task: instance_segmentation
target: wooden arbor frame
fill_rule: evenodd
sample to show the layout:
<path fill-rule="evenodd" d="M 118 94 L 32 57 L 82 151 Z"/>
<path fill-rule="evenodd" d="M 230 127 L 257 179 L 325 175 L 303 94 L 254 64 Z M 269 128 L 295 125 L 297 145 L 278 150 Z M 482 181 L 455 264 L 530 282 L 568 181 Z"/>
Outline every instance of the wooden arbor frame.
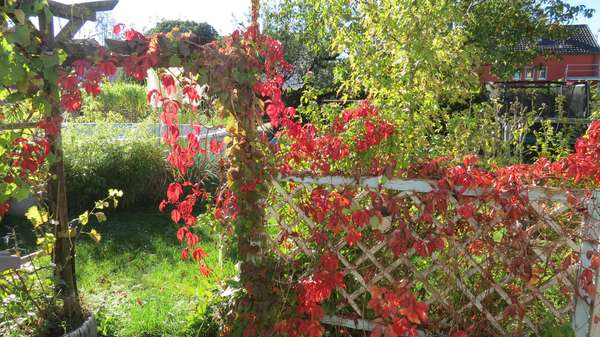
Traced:
<path fill-rule="evenodd" d="M 53 218 L 57 223 L 54 228 L 56 240 L 53 255 L 53 261 L 55 265 L 55 289 L 58 295 L 63 301 L 63 316 L 71 326 L 77 326 L 82 323 L 84 319 L 75 277 L 75 247 L 69 234 L 69 224 L 63 156 L 60 132 L 58 135 L 46 135 L 55 159 L 50 166 L 50 174 L 55 178 L 48 182 L 48 201 L 52 212 Z M 96 50 L 97 42 L 87 41 L 72 41 L 75 35 L 87 21 L 95 21 L 97 12 L 112 10 L 118 4 L 118 0 L 107 0 L 73 4 L 64 4 L 53 0 L 49 0 L 47 9 L 38 15 L 39 27 L 37 33 L 42 39 L 42 51 L 53 51 L 57 48 L 64 48 L 68 54 L 88 55 Z M 56 118 L 61 116 L 59 93 L 55 83 L 50 83 L 44 78 L 44 92 L 50 98 L 51 110 L 51 117 Z M 37 122 L 20 123 L 0 125 L 0 130 L 14 130 L 32 128 L 36 127 Z M 56 34 L 54 30 L 54 17 L 64 18 L 70 21 Z M 31 1 L 23 0 L 20 5 L 27 6 Z M 94 48 L 85 48 L 92 45 Z"/>

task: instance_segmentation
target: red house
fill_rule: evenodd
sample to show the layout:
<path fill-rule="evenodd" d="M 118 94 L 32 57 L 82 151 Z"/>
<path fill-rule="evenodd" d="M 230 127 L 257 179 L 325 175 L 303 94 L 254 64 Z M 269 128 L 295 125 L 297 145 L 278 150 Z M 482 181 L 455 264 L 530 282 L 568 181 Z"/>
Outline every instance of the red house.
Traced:
<path fill-rule="evenodd" d="M 590 29 L 587 25 L 570 25 L 567 27 L 571 30 L 570 37 L 565 40 L 556 41 L 547 39 L 540 39 L 536 47 L 539 53 L 531 65 L 527 66 L 515 73 L 509 81 L 577 81 L 581 80 L 596 81 L 600 81 L 600 47 Z M 481 80 L 484 83 L 497 82 L 501 80 L 491 74 L 491 66 L 484 66 L 481 73 Z"/>

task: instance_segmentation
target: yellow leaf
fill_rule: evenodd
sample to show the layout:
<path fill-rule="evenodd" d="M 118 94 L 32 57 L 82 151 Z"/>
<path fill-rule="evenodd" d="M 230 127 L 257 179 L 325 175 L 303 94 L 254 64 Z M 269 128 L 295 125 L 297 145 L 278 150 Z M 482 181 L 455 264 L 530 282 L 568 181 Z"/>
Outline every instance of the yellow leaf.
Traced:
<path fill-rule="evenodd" d="M 89 234 L 90 236 L 95 242 L 99 242 L 101 239 L 102 238 L 100 234 L 94 229 L 92 229 Z"/>
<path fill-rule="evenodd" d="M 88 223 L 89 219 L 89 212 L 87 211 L 78 216 L 79 221 L 81 225 L 86 225 Z"/>
<path fill-rule="evenodd" d="M 102 212 L 96 212 L 95 215 L 98 221 L 99 222 L 101 223 L 107 220 L 107 219 L 106 215 Z"/>
<path fill-rule="evenodd" d="M 25 23 L 25 14 L 23 10 L 21 9 L 17 9 L 14 11 L 14 15 L 20 25 L 26 24 Z"/>
<path fill-rule="evenodd" d="M 28 210 L 25 215 L 27 219 L 31 222 L 35 229 L 42 225 L 48 221 L 48 213 L 45 211 L 40 211 L 37 206 L 33 206 L 28 209 Z"/>

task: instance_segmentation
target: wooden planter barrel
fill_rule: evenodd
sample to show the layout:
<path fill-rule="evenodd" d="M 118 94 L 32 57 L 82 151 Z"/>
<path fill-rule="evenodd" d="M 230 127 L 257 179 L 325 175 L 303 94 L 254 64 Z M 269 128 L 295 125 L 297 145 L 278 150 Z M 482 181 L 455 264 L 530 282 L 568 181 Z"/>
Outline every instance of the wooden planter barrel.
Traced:
<path fill-rule="evenodd" d="M 96 337 L 98 336 L 97 331 L 97 327 L 96 322 L 94 318 L 94 316 L 90 316 L 82 325 L 82 326 L 75 330 L 64 335 L 62 336 L 65 337 Z"/>

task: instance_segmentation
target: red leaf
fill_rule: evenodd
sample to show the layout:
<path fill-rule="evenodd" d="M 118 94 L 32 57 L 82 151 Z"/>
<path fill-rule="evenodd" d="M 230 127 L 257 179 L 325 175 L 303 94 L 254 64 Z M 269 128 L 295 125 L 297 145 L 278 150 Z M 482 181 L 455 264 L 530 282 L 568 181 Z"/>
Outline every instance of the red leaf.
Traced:
<path fill-rule="evenodd" d="M 177 91 L 177 87 L 176 87 L 174 78 L 171 75 L 167 74 L 163 74 L 161 77 L 161 82 L 164 89 L 167 95 L 167 96 L 171 96 L 175 94 Z"/>
<path fill-rule="evenodd" d="M 125 27 L 125 24 L 121 23 L 120 23 L 113 26 L 113 34 L 117 35 L 120 34 Z"/>
<path fill-rule="evenodd" d="M 206 277 L 210 276 L 210 275 L 212 271 L 209 267 L 204 264 L 201 264 L 199 267 L 199 269 L 202 275 Z"/>
<path fill-rule="evenodd" d="M 209 255 L 201 248 L 196 248 L 192 254 L 194 260 L 199 261 L 203 259 Z"/>
<path fill-rule="evenodd" d="M 338 269 L 339 265 L 339 261 L 336 254 L 334 252 L 330 252 L 326 254 L 325 254 L 320 257 L 320 262 L 322 267 L 327 271 L 335 271 Z"/>
<path fill-rule="evenodd" d="M 180 227 L 177 231 L 176 236 L 179 241 L 182 241 L 186 235 L 189 231 L 187 227 Z"/>
<path fill-rule="evenodd" d="M 181 255 L 181 259 L 183 260 L 187 260 L 189 257 L 189 253 L 188 248 L 184 248 L 182 251 Z"/>
<path fill-rule="evenodd" d="M 146 97 L 147 101 L 147 103 L 152 103 L 152 101 L 158 102 L 162 100 L 162 96 L 158 90 L 157 89 L 153 89 L 148 92 Z"/>
<path fill-rule="evenodd" d="M 171 218 L 173 222 L 177 223 L 179 222 L 181 218 L 181 214 L 180 213 L 177 209 L 173 209 L 171 212 Z"/>
<path fill-rule="evenodd" d="M 180 183 L 172 183 L 168 185 L 167 194 L 167 198 L 168 202 L 173 203 L 175 203 L 179 201 L 180 197 L 183 192 L 183 189 Z"/>
<path fill-rule="evenodd" d="M 427 246 L 424 241 L 419 240 L 414 242 L 413 247 L 419 256 L 424 257 L 426 257 L 430 255 L 430 252 Z"/>
<path fill-rule="evenodd" d="M 213 139 L 210 140 L 210 150 L 213 154 L 217 155 L 217 154 L 221 153 L 221 152 L 223 148 L 223 143 L 222 141 L 218 141 L 213 138 Z"/>

